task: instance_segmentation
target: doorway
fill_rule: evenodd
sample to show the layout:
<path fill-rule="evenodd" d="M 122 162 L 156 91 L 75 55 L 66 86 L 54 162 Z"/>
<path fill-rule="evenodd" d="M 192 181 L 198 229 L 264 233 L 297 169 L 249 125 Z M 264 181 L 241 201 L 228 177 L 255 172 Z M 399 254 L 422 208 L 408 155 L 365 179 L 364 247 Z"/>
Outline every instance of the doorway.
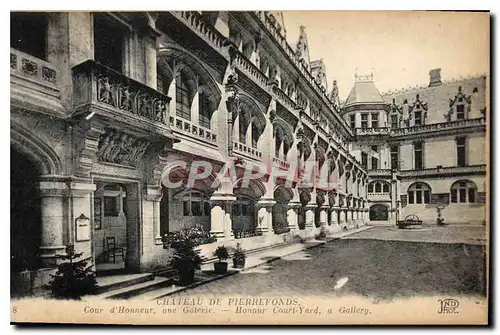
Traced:
<path fill-rule="evenodd" d="M 387 221 L 388 219 L 388 211 L 387 206 L 380 204 L 376 204 L 370 207 L 369 215 L 370 221 Z"/>
<path fill-rule="evenodd" d="M 117 183 L 113 182 L 99 181 L 94 196 L 94 224 L 93 245 L 96 263 L 96 269 L 97 273 L 110 272 L 127 273 L 139 271 L 140 265 L 139 240 L 139 226 L 140 218 L 138 185 L 134 183 Z"/>
<path fill-rule="evenodd" d="M 11 179 L 10 206 L 10 210 L 11 218 L 10 223 L 11 263 L 11 272 L 19 272 L 27 270 L 35 270 L 40 267 L 39 250 L 41 243 L 41 207 L 39 190 L 37 186 L 38 182 L 39 172 L 36 164 L 29 159 L 24 155 L 11 148 L 11 160 L 10 175 Z"/>

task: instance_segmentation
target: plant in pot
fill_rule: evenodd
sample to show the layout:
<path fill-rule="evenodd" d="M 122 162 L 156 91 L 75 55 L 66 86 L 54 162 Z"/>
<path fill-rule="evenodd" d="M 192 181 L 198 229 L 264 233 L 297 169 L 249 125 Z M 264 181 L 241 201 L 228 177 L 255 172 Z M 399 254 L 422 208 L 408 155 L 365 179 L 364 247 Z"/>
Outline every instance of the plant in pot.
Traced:
<path fill-rule="evenodd" d="M 240 244 L 238 243 L 235 250 L 233 254 L 233 267 L 236 268 L 244 268 L 246 259 L 246 255 L 244 250 L 242 249 Z"/>
<path fill-rule="evenodd" d="M 164 243 L 164 247 L 168 248 L 168 247 L 172 248 L 174 252 L 170 261 L 170 266 L 178 271 L 180 285 L 188 285 L 194 282 L 195 275 L 195 271 L 200 269 L 202 264 L 205 260 L 200 254 L 200 250 L 196 249 L 200 243 L 200 231 L 196 228 L 184 228 L 177 232 L 172 232 L 167 234 Z"/>
<path fill-rule="evenodd" d="M 224 246 L 218 246 L 214 253 L 214 254 L 218 259 L 218 261 L 214 263 L 214 269 L 215 273 L 219 274 L 223 274 L 227 273 L 228 263 L 224 261 L 230 258 L 227 248 Z"/>

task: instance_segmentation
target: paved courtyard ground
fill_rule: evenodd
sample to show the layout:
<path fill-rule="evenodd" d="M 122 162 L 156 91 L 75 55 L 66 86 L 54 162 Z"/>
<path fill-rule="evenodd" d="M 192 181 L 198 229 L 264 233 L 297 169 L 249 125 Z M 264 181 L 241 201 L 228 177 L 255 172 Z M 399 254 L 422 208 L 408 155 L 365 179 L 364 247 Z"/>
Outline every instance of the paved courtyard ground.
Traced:
<path fill-rule="evenodd" d="M 483 296 L 485 291 L 485 247 L 480 242 L 484 240 L 485 232 L 484 227 L 434 227 L 418 232 L 399 231 L 391 227 L 376 227 L 318 247 L 299 252 L 239 274 L 200 286 L 177 294 L 181 296 L 203 294 L 240 294 L 254 296 L 281 296 L 320 295 L 325 296 L 360 295 L 375 301 L 421 295 L 462 295 Z"/>

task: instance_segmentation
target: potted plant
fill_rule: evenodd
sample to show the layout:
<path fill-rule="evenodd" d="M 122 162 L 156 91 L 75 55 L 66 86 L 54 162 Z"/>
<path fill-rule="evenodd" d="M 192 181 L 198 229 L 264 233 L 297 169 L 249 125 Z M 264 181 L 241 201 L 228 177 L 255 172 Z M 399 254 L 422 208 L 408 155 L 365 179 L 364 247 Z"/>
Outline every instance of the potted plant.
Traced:
<path fill-rule="evenodd" d="M 214 263 L 214 269 L 215 273 L 219 274 L 223 274 L 227 273 L 228 263 L 224 261 L 230 258 L 227 248 L 224 246 L 218 246 L 214 253 L 214 254 L 218 259 L 218 261 Z"/>
<path fill-rule="evenodd" d="M 200 244 L 201 238 L 199 229 L 195 228 L 184 228 L 180 230 L 181 231 L 168 233 L 166 236 L 164 247 L 168 248 L 169 247 L 174 250 L 170 263 L 171 266 L 178 271 L 180 285 L 188 285 L 194 282 L 195 271 L 200 269 L 201 265 L 204 261 L 204 258 L 200 256 L 200 250 L 196 249 Z"/>
<path fill-rule="evenodd" d="M 236 268 L 244 268 L 245 264 L 246 256 L 245 252 L 241 247 L 239 243 L 238 243 L 235 250 L 233 254 L 233 267 Z"/>
<path fill-rule="evenodd" d="M 58 299 L 69 299 L 80 300 L 82 296 L 97 293 L 98 286 L 95 273 L 92 269 L 92 265 L 87 263 L 89 263 L 89 259 L 84 259 L 78 260 L 83 254 L 82 252 L 76 253 L 74 245 L 66 245 L 66 255 L 57 255 L 58 258 L 66 261 L 59 264 L 55 275 L 51 275 L 52 279 L 49 283 L 48 288 L 51 289 L 53 296 Z"/>

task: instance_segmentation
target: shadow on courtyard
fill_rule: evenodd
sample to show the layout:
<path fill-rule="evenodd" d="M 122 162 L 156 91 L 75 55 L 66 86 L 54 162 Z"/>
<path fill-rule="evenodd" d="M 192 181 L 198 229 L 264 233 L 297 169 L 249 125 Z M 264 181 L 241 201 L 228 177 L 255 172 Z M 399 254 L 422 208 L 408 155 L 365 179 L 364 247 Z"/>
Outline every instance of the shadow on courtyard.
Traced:
<path fill-rule="evenodd" d="M 189 295 L 209 292 L 219 294 L 269 295 L 319 295 L 338 296 L 355 294 L 378 300 L 428 295 L 485 295 L 485 246 L 464 244 L 448 244 L 351 239 L 342 239 L 305 251 L 290 255 L 262 266 L 242 272 L 241 274 L 210 283 L 184 293 Z"/>

